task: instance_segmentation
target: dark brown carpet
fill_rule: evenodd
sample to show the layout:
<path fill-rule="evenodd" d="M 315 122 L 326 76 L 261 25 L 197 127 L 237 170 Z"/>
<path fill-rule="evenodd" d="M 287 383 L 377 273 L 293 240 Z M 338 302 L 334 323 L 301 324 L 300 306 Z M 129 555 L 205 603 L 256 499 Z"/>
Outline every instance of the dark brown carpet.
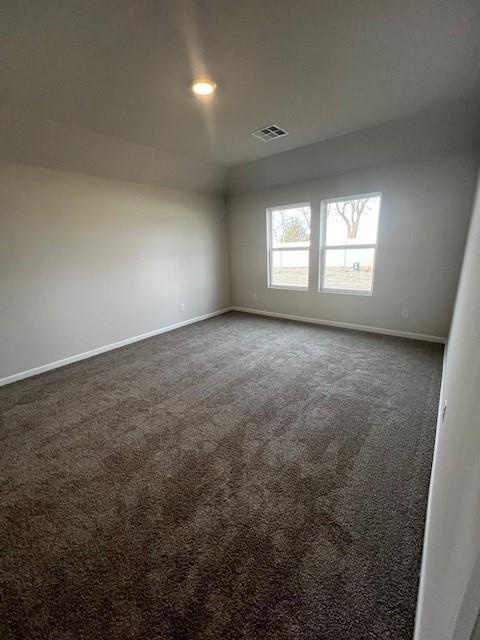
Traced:
<path fill-rule="evenodd" d="M 426 503 L 433 446 L 443 347 L 437 345 L 231 313 L 0 389 L 3 422 L 1 428 L 1 594 L 0 633 L 2 640 L 202 639 L 299 640 L 409 639 L 412 635 Z"/>

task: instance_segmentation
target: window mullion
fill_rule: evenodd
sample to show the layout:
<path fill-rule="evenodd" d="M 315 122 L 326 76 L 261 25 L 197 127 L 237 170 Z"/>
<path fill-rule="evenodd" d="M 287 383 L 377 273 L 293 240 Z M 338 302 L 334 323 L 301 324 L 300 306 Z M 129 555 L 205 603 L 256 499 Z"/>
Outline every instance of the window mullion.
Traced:
<path fill-rule="evenodd" d="M 375 249 L 377 245 L 375 244 L 357 244 L 354 245 L 352 244 L 348 245 L 327 245 L 326 244 L 325 249 L 336 249 L 340 250 L 345 249 Z"/>
<path fill-rule="evenodd" d="M 271 247 L 271 250 L 274 251 L 308 251 L 310 250 L 310 246 L 306 246 L 304 247 Z"/>

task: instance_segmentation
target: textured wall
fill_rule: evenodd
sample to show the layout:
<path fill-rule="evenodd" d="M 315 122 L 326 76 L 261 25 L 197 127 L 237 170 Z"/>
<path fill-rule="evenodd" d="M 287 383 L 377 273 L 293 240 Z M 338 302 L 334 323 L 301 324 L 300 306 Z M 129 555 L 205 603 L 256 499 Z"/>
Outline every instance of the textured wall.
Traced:
<path fill-rule="evenodd" d="M 230 303 L 227 231 L 224 201 L 222 197 L 171 190 L 155 186 L 108 180 L 7 163 L 0 163 L 0 378 L 225 307 Z"/>
<path fill-rule="evenodd" d="M 446 337 L 448 333 L 469 220 L 479 158 L 474 152 L 445 156 L 433 156 L 425 160 L 389 166 L 363 172 L 233 196 L 228 199 L 229 217 L 233 305 L 269 311 Z M 308 201 L 312 203 L 312 228 L 318 228 L 321 200 L 327 198 L 381 190 L 383 194 L 379 228 L 374 291 L 371 297 L 328 293 L 276 290 L 267 288 L 266 220 L 265 213 L 268 206 Z M 312 241 L 310 266 L 318 275 L 318 245 Z M 401 319 L 401 311 L 406 306 L 410 312 L 410 319 Z"/>

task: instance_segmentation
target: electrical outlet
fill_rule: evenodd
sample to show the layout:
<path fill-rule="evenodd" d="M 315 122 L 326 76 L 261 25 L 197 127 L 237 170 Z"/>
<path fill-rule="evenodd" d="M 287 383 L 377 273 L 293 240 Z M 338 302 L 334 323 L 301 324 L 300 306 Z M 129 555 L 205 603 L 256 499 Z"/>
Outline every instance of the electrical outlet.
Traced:
<path fill-rule="evenodd" d="M 401 313 L 401 317 L 405 319 L 408 319 L 409 317 L 409 310 L 407 308 L 403 308 Z"/>
<path fill-rule="evenodd" d="M 185 306 L 184 303 L 180 303 L 179 308 L 180 306 L 180 311 L 184 311 L 185 310 Z"/>
<path fill-rule="evenodd" d="M 257 300 L 258 298 L 258 296 L 256 292 L 254 292 L 253 295 L 253 300 Z"/>

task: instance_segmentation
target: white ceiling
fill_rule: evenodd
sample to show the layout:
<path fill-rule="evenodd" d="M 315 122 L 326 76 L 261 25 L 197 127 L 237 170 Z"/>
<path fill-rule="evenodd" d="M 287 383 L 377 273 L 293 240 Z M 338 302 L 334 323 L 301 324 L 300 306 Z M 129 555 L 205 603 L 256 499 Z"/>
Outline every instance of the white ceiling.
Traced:
<path fill-rule="evenodd" d="M 35 114 L 169 152 L 231 166 L 351 132 L 480 93 L 480 1 L 474 0 L 136 0 L 4 0 L 0 6 L 0 101 Z M 219 91 L 209 104 L 199 103 L 187 88 L 191 78 L 208 72 L 218 83 Z M 288 130 L 289 136 L 266 144 L 250 136 L 250 131 L 273 122 Z"/>

